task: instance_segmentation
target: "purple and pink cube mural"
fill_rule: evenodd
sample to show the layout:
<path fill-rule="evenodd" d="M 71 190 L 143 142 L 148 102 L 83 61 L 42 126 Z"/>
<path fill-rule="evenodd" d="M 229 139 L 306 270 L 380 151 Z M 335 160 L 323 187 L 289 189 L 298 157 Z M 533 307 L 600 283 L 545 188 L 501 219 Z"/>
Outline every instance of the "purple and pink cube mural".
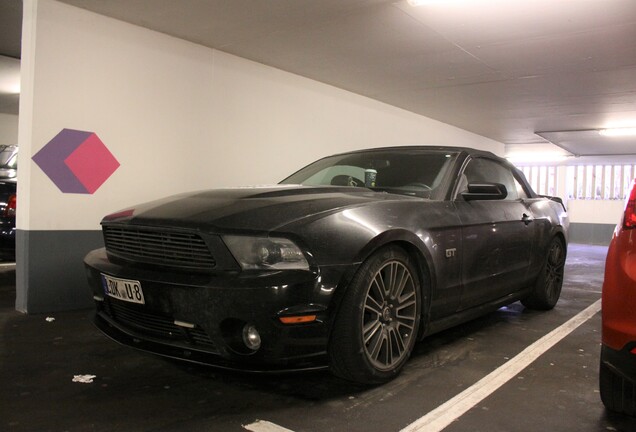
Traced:
<path fill-rule="evenodd" d="M 69 129 L 63 129 L 40 150 L 32 159 L 63 193 L 92 194 L 116 171 L 120 164 L 96 134 L 91 132 Z"/>

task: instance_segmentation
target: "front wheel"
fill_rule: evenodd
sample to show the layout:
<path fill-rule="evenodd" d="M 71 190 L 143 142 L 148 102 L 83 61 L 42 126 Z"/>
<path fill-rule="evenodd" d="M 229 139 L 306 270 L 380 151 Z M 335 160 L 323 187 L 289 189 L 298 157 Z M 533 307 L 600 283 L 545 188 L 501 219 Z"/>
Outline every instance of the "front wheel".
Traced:
<path fill-rule="evenodd" d="M 330 367 L 336 375 L 349 380 L 366 384 L 379 384 L 390 380 L 398 374 L 410 356 L 418 331 L 420 316 L 420 282 L 413 260 L 404 250 L 396 246 L 391 246 L 382 249 L 372 255 L 363 263 L 348 287 L 335 320 L 329 348 Z"/>
<path fill-rule="evenodd" d="M 522 304 L 528 308 L 542 310 L 550 310 L 555 306 L 560 296 L 563 282 L 566 253 L 565 243 L 558 237 L 554 237 L 549 244 L 542 268 L 536 280 L 534 289 L 532 293 L 522 300 Z"/>

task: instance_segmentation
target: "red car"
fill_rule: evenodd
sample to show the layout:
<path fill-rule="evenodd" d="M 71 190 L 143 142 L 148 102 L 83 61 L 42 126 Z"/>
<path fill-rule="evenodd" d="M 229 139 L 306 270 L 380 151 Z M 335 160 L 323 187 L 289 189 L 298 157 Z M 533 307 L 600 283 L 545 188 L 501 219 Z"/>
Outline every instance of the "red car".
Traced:
<path fill-rule="evenodd" d="M 602 297 L 602 346 L 600 366 L 600 392 L 602 401 L 608 409 L 633 416 L 636 415 L 636 182 L 634 182 L 624 213 L 622 223 L 617 226 L 609 247 L 606 263 Z"/>

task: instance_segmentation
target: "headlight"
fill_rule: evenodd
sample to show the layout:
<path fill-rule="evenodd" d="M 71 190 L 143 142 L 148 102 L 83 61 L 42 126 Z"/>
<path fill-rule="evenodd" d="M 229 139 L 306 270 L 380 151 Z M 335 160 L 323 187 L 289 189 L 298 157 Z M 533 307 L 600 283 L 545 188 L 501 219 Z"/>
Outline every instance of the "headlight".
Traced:
<path fill-rule="evenodd" d="M 308 270 L 309 266 L 304 254 L 296 244 L 290 240 L 282 238 L 264 237 L 236 236 L 223 236 L 223 239 L 234 257 L 240 264 L 243 269 L 293 269 Z"/>

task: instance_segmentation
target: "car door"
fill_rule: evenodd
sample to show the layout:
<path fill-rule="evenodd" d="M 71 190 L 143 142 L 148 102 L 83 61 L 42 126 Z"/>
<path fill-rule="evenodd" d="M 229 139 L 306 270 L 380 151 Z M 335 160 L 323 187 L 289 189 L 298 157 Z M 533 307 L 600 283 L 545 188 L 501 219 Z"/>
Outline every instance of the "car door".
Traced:
<path fill-rule="evenodd" d="M 467 160 L 460 175 L 460 184 L 457 188 L 454 201 L 462 226 L 461 260 L 462 264 L 462 291 L 460 309 L 466 309 L 503 298 L 527 286 L 528 282 L 528 270 L 531 263 L 535 227 L 531 211 L 524 200 L 525 192 L 514 176 L 510 168 L 498 161 L 481 156 Z M 468 184 L 482 184 L 484 183 L 496 183 L 506 186 L 507 196 L 503 199 L 478 199 L 467 201 L 461 196 Z"/>

